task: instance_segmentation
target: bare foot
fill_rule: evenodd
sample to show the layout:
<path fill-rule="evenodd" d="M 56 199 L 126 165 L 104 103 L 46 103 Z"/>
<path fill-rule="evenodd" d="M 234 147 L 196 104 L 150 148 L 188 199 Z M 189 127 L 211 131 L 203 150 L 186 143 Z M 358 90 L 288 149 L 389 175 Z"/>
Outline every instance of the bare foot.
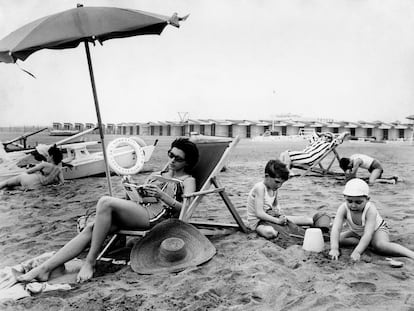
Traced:
<path fill-rule="evenodd" d="M 48 269 L 42 265 L 39 266 L 31 270 L 25 274 L 20 276 L 16 277 L 17 281 L 20 282 L 26 283 L 31 281 L 35 279 L 41 281 L 46 281 L 48 280 L 50 275 L 50 271 L 46 270 Z"/>
<path fill-rule="evenodd" d="M 91 263 L 87 261 L 86 261 L 81 268 L 77 276 L 77 281 L 78 283 L 82 283 L 89 280 L 93 277 L 94 271 L 94 265 Z"/>

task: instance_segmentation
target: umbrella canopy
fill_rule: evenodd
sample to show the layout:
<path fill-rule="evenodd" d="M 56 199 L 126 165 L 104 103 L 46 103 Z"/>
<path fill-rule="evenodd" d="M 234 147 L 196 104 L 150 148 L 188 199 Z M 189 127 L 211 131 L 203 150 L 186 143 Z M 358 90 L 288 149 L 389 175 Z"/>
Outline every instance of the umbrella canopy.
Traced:
<path fill-rule="evenodd" d="M 14 63 L 18 60 L 25 60 L 33 53 L 42 49 L 64 49 L 77 47 L 80 43 L 84 42 L 88 64 L 97 118 L 105 163 L 110 195 L 112 195 L 112 190 L 108 162 L 105 147 L 103 130 L 91 58 L 88 43 L 97 41 L 101 43 L 106 40 L 116 38 L 122 38 L 140 35 L 155 34 L 159 35 L 168 24 L 179 27 L 179 21 L 186 20 L 187 16 L 180 19 L 176 13 L 171 17 L 135 10 L 110 7 L 84 7 L 78 4 L 78 7 L 38 19 L 14 31 L 0 41 L 0 62 L 9 63 Z"/>
<path fill-rule="evenodd" d="M 0 41 L 0 62 L 13 63 L 18 60 L 24 60 L 33 53 L 42 49 L 64 49 L 77 47 L 82 42 L 94 42 L 95 40 L 102 42 L 109 39 L 129 37 L 138 35 L 155 34 L 159 35 L 168 24 L 178 27 L 180 18 L 175 14 L 171 17 L 135 10 L 110 7 L 80 7 L 65 11 L 44 17 L 25 25 L 11 33 Z"/>

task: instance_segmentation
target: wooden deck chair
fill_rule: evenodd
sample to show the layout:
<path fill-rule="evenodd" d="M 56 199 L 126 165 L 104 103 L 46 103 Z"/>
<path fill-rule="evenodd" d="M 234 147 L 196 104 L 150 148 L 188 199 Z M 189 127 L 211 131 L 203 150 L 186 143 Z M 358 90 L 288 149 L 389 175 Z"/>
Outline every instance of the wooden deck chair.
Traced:
<path fill-rule="evenodd" d="M 225 188 L 220 185 L 217 176 L 224 167 L 229 156 L 239 141 L 238 137 L 233 140 L 203 140 L 199 139 L 194 141 L 199 150 L 199 161 L 193 170 L 192 175 L 196 180 L 196 192 L 189 194 L 183 196 L 183 203 L 179 219 L 190 223 L 197 226 L 207 227 L 234 228 L 239 228 L 242 232 L 247 232 L 246 226 L 225 191 Z M 200 203 L 203 197 L 209 194 L 218 194 L 221 198 L 235 220 L 237 224 L 230 224 L 214 222 L 198 222 L 190 221 L 191 215 Z M 105 247 L 98 256 L 96 260 L 102 260 L 104 255 L 120 235 L 129 236 L 143 236 L 149 231 L 129 230 L 118 230 L 112 237 Z"/>
<path fill-rule="evenodd" d="M 227 194 L 224 187 L 222 187 L 218 179 L 218 175 L 225 165 L 229 156 L 239 141 L 239 136 L 232 140 L 223 141 L 215 140 L 198 140 L 194 141 L 199 149 L 200 156 L 199 160 L 192 173 L 196 180 L 196 192 L 190 194 L 184 195 L 184 200 L 179 219 L 188 222 L 197 226 L 227 227 L 238 228 L 243 232 L 247 232 L 247 228 Z M 210 194 L 218 194 L 221 198 L 236 222 L 236 224 L 230 224 L 214 222 L 200 222 L 190 221 L 191 216 L 204 197 Z"/>
<path fill-rule="evenodd" d="M 331 175 L 338 176 L 344 176 L 344 172 L 335 172 L 331 170 L 332 166 L 336 159 L 339 165 L 340 157 L 336 149 L 342 143 L 344 139 L 349 133 L 343 133 L 334 138 L 334 139 L 330 145 L 322 152 L 314 162 L 307 164 L 300 164 L 292 162 L 291 167 L 297 169 L 304 170 L 304 172 L 298 176 L 303 177 L 310 173 L 313 173 L 319 176 Z M 329 161 L 328 165 L 325 167 L 323 166 L 322 161 L 332 154 L 332 158 Z"/>

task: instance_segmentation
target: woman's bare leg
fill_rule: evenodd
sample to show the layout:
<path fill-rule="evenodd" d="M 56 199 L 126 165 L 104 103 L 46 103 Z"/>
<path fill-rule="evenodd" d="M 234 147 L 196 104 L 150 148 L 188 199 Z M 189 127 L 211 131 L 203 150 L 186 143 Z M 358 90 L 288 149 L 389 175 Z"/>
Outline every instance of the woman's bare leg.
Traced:
<path fill-rule="evenodd" d="M 92 231 L 93 225 L 89 224 L 83 231 L 70 241 L 64 246 L 54 255 L 49 259 L 40 265 L 41 266 L 36 267 L 27 273 L 17 278 L 21 282 L 27 282 L 36 279 L 43 281 L 48 280 L 50 273 L 56 268 L 60 266 L 79 255 L 88 245 L 90 243 L 92 236 Z"/>
<path fill-rule="evenodd" d="M 374 169 L 371 173 L 369 179 L 369 185 L 373 185 L 378 178 L 379 178 L 383 171 L 380 169 Z"/>
<path fill-rule="evenodd" d="M 20 176 L 16 176 L 11 178 L 10 178 L 2 182 L 0 182 L 0 189 L 2 189 L 6 187 L 10 187 L 19 186 L 20 184 Z"/>
<path fill-rule="evenodd" d="M 104 241 L 111 229 L 110 227 L 140 229 L 145 229 L 149 228 L 149 220 L 147 210 L 137 205 L 135 202 L 112 197 L 105 196 L 99 200 L 96 208 L 97 212 L 95 220 L 94 227 L 92 234 L 92 239 L 90 248 L 84 264 L 78 274 L 77 279 L 78 282 L 83 282 L 89 280 L 93 275 L 97 257 Z"/>

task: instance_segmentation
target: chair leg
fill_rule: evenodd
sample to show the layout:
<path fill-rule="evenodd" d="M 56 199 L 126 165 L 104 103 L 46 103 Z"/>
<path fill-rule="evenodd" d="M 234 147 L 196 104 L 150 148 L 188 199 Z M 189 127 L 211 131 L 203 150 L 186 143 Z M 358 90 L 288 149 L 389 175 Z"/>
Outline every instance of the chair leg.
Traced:
<path fill-rule="evenodd" d="M 242 231 L 242 232 L 246 233 L 248 231 L 246 226 L 228 196 L 224 191 L 220 191 L 219 194 L 223 200 L 225 204 L 229 210 L 233 217 L 236 221 Z M 212 182 L 215 187 L 218 188 L 220 187 L 218 181 L 214 178 L 212 178 Z"/>
<path fill-rule="evenodd" d="M 97 259 L 98 260 L 100 260 L 117 238 L 118 236 L 118 234 L 114 234 L 110 240 L 98 256 Z"/>

